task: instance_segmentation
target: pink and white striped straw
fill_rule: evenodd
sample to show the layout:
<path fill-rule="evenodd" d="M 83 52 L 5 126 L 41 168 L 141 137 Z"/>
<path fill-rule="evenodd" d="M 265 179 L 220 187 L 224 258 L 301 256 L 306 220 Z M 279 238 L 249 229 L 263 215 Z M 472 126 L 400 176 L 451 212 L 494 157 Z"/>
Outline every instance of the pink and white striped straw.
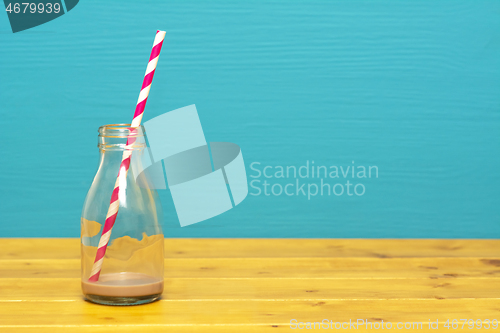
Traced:
<path fill-rule="evenodd" d="M 98 281 L 102 266 L 105 253 L 118 212 L 119 208 L 119 184 L 126 182 L 127 174 L 129 169 L 132 152 L 132 146 L 136 140 L 137 128 L 140 126 L 151 85 L 159 57 L 163 42 L 166 32 L 158 30 L 156 34 L 148 65 L 146 71 L 141 90 L 139 96 L 126 145 L 117 179 L 111 197 L 110 204 L 100 239 L 95 259 L 89 280 L 93 282 Z"/>

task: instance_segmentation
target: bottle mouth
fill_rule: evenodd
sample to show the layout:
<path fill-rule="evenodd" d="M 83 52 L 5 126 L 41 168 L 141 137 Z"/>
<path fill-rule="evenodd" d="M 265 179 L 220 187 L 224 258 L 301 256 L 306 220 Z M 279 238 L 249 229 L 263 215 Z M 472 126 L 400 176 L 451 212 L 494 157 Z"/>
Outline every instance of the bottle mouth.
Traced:
<path fill-rule="evenodd" d="M 110 124 L 99 127 L 98 131 L 99 133 L 99 137 L 110 138 L 128 138 L 129 136 L 134 137 L 139 137 L 143 136 L 145 131 L 142 125 L 135 129 L 131 128 L 131 124 Z"/>
<path fill-rule="evenodd" d="M 122 151 L 126 149 L 127 143 L 127 138 L 135 138 L 134 143 L 127 147 L 127 150 L 134 150 L 146 148 L 146 142 L 144 137 L 145 133 L 145 129 L 142 125 L 136 128 L 132 128 L 130 124 L 110 124 L 101 126 L 98 130 L 99 134 L 99 139 L 98 146 L 101 151 Z"/>

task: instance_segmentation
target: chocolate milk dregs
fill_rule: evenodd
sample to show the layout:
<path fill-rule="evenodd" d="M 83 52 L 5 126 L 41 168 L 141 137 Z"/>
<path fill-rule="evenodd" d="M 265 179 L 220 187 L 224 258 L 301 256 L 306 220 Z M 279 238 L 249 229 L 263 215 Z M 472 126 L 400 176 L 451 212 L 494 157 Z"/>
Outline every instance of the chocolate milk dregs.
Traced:
<path fill-rule="evenodd" d="M 129 305 L 147 303 L 160 298 L 164 288 L 163 271 L 163 235 L 156 235 L 148 236 L 143 233 L 143 238 L 139 240 L 126 236 L 115 239 L 108 247 L 99 280 L 94 283 L 88 280 L 95 255 L 98 247 L 82 245 L 82 257 L 87 258 L 87 262 L 82 262 L 82 290 L 86 299 L 96 303 L 112 305 Z M 92 221 L 87 221 L 87 225 L 92 225 Z"/>
<path fill-rule="evenodd" d="M 159 279 L 148 275 L 137 273 L 114 273 L 112 274 L 101 274 L 99 281 L 97 282 L 82 281 L 82 290 L 85 295 L 120 297 L 144 297 L 155 296 L 159 297 L 163 291 L 164 284 L 163 279 Z"/>

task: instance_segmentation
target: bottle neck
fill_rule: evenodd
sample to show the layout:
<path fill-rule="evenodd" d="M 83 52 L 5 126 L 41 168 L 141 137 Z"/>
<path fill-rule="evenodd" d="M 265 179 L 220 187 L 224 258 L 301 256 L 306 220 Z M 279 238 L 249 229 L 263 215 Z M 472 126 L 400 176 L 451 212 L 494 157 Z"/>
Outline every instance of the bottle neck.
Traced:
<path fill-rule="evenodd" d="M 129 124 L 114 124 L 99 127 L 98 145 L 100 156 L 99 166 L 96 176 L 98 178 L 116 178 L 125 152 L 130 150 L 133 154 L 130 164 L 142 170 L 140 159 L 134 158 L 134 156 L 141 156 L 147 146 L 146 143 L 144 128 L 141 126 L 137 128 L 131 128 Z M 128 177 L 133 176 L 128 171 Z"/>
<path fill-rule="evenodd" d="M 114 124 L 110 125 L 104 125 L 99 128 L 98 147 L 101 153 L 101 159 L 105 156 L 113 157 L 114 156 L 121 156 L 125 150 L 141 150 L 146 147 L 145 132 L 143 126 L 136 128 L 131 128 L 129 124 Z"/>

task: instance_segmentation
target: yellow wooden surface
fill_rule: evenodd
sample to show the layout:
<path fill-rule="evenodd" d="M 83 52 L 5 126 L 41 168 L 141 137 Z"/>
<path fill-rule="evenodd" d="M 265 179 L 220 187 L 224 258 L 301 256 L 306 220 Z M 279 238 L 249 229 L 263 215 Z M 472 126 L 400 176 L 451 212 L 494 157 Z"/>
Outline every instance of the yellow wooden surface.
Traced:
<path fill-rule="evenodd" d="M 336 322 L 363 320 L 373 322 L 422 322 L 422 329 L 404 329 L 400 331 L 429 331 L 429 321 L 439 320 L 439 331 L 471 331 L 468 327 L 453 329 L 443 327 L 447 319 L 500 319 L 500 240 L 386 240 L 264 239 L 166 239 L 165 288 L 162 300 L 151 304 L 129 307 L 113 307 L 91 304 L 82 299 L 80 287 L 79 239 L 0 239 L 0 332 L 256 332 L 290 331 L 290 319 L 302 322 L 319 322 L 326 319 Z M 357 331 L 374 331 L 362 325 Z"/>

